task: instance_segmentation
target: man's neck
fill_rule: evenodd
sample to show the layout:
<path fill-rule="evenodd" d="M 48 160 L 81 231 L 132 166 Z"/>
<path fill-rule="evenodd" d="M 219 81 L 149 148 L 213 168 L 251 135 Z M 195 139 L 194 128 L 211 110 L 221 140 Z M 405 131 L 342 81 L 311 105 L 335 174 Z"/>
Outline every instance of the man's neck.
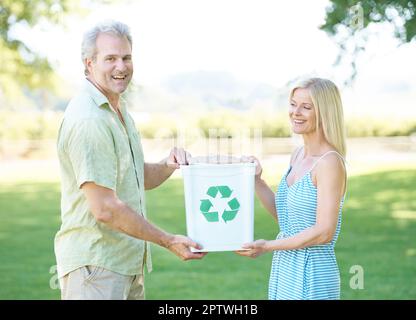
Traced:
<path fill-rule="evenodd" d="M 117 112 L 121 112 L 121 110 L 119 102 L 119 96 L 115 97 L 117 98 L 112 97 L 114 98 L 107 97 L 109 101 L 112 108 Z"/>

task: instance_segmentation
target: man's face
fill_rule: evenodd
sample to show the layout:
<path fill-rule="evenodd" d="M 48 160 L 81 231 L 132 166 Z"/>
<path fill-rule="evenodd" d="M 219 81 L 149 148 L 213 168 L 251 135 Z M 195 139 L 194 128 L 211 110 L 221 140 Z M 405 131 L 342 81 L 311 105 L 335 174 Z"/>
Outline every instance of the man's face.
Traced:
<path fill-rule="evenodd" d="M 89 79 L 93 81 L 108 97 L 117 96 L 126 90 L 129 83 L 132 77 L 133 71 L 132 54 L 132 49 L 128 40 L 126 37 L 120 37 L 110 34 L 100 33 L 96 40 L 96 55 L 94 60 L 87 59 L 87 66 L 89 73 Z"/>

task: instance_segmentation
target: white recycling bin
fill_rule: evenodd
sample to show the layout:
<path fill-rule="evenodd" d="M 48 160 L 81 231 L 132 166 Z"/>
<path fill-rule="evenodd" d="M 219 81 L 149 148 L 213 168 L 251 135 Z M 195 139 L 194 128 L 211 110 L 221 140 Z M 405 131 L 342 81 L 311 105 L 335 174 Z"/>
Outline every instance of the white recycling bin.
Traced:
<path fill-rule="evenodd" d="M 241 249 L 242 244 L 253 241 L 254 223 L 254 187 L 255 163 L 208 164 L 197 163 L 181 167 L 184 183 L 187 235 L 202 246 L 202 250 L 191 250 L 204 252 L 215 251 L 231 251 Z"/>

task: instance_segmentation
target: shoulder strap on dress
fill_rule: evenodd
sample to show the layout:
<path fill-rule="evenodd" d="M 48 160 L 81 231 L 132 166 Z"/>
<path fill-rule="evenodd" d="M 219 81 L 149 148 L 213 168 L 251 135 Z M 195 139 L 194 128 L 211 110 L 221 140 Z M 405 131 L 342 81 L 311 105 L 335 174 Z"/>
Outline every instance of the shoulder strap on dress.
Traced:
<path fill-rule="evenodd" d="M 311 172 L 319 161 L 327 155 L 331 153 L 336 153 L 341 159 L 345 170 L 347 170 L 346 165 L 346 161 L 344 157 L 341 154 L 334 150 L 332 150 L 323 154 L 313 165 L 309 172 Z M 347 175 L 345 175 L 345 182 L 344 180 L 345 188 L 343 198 L 344 199 L 345 199 L 347 192 Z"/>
<path fill-rule="evenodd" d="M 292 159 L 291 158 L 291 162 L 290 164 L 291 166 L 293 162 L 296 161 L 296 160 L 301 152 L 303 148 L 303 146 L 300 147 L 296 150 Z"/>
<path fill-rule="evenodd" d="M 342 160 L 345 167 L 345 160 L 343 156 L 336 151 L 334 150 L 330 150 L 332 151 L 329 151 L 325 153 L 317 160 L 315 162 L 312 166 L 310 170 L 308 171 L 312 171 L 320 160 L 322 159 L 327 155 L 331 153 L 336 153 Z"/>

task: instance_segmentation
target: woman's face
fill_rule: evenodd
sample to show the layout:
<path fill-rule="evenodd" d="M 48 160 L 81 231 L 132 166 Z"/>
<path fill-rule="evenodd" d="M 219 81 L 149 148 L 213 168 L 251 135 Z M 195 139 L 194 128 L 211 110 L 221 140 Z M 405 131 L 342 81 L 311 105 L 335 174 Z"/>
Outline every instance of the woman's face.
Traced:
<path fill-rule="evenodd" d="M 292 99 L 290 101 L 289 115 L 292 127 L 292 131 L 297 134 L 306 134 L 314 132 L 316 129 L 316 117 L 315 110 L 314 106 L 310 97 L 309 89 L 299 88 L 294 91 Z"/>

